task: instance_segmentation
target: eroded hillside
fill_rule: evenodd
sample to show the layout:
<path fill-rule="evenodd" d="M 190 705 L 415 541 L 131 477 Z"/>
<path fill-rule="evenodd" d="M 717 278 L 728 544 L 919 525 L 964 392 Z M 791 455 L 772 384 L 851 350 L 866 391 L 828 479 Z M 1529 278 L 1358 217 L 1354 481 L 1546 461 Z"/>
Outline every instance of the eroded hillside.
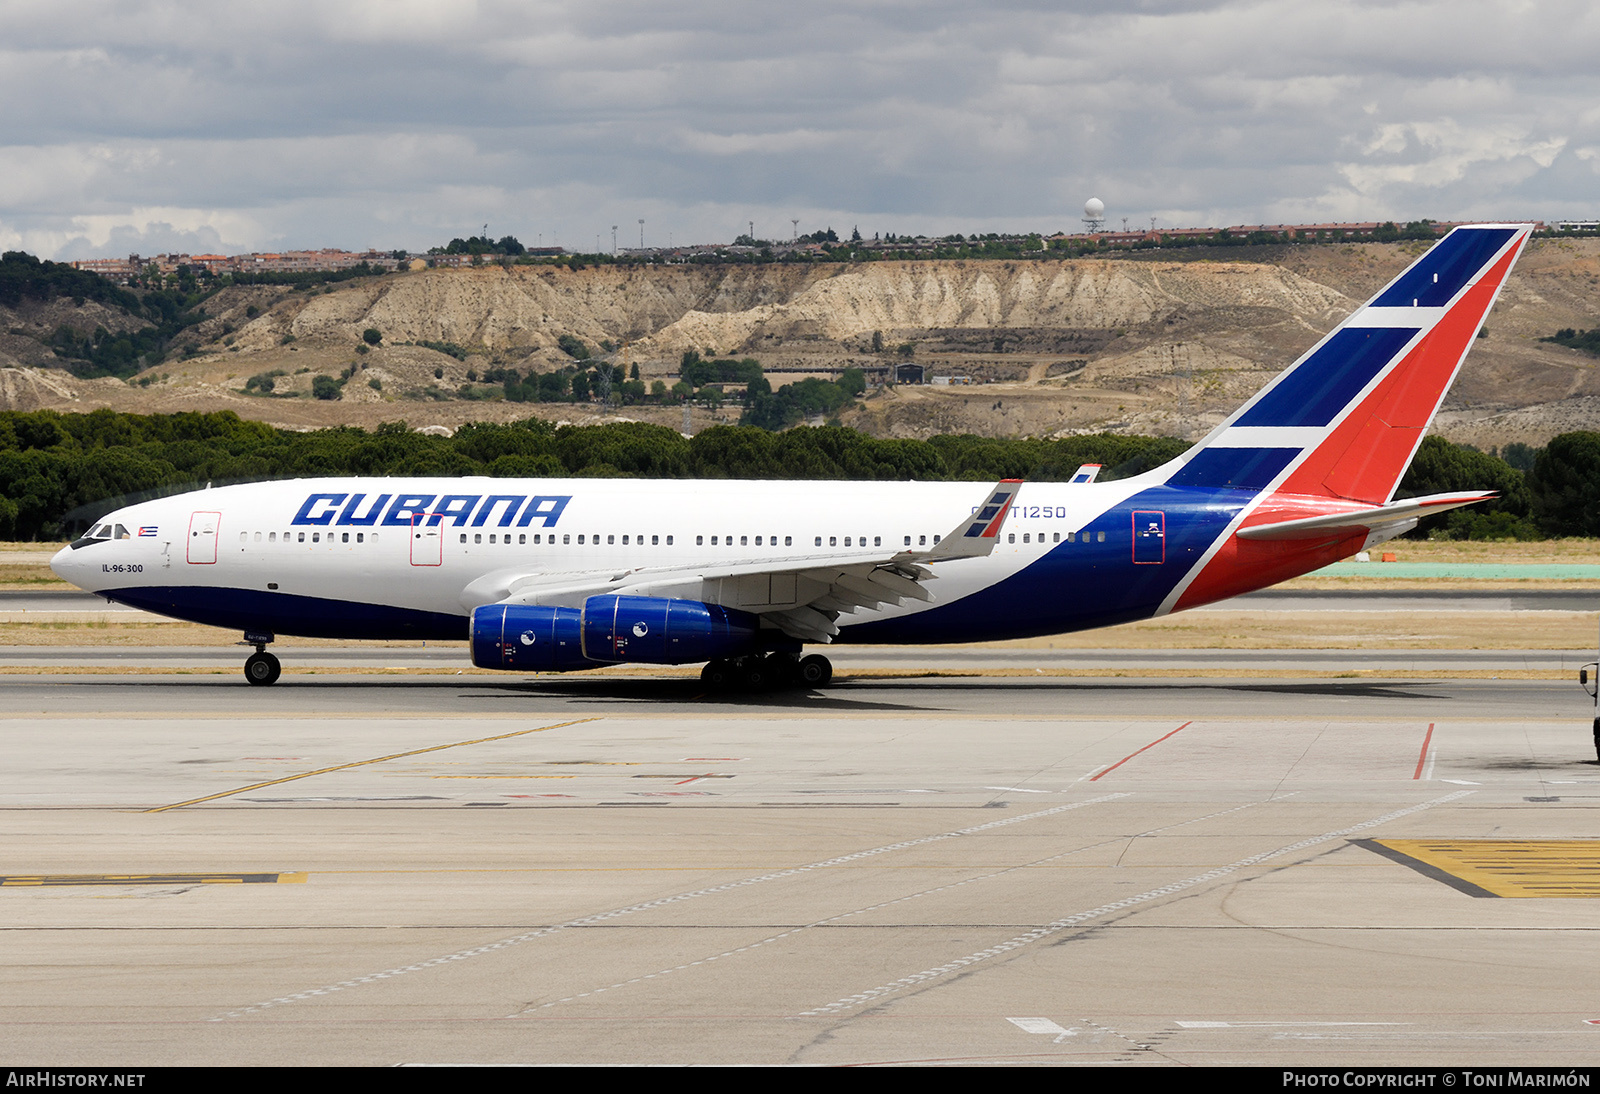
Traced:
<path fill-rule="evenodd" d="M 539 415 L 578 422 L 600 416 L 596 403 L 514 403 L 496 399 L 481 378 L 495 369 L 542 374 L 574 363 L 557 340 L 576 337 L 603 360 L 671 383 L 683 352 L 758 358 L 776 385 L 809 373 L 912 364 L 944 382 L 880 387 L 842 420 L 876 435 L 919 436 L 958 431 L 992 435 L 1051 434 L 1104 428 L 1195 437 L 1258 388 L 1420 252 L 1419 244 L 1275 247 L 1214 260 L 1220 252 L 1047 262 L 925 262 L 801 265 L 565 268 L 532 266 L 412 272 L 305 291 L 239 285 L 207 301 L 209 316 L 165 362 L 130 381 L 74 379 L 46 345 L 57 326 L 111 326 L 117 319 L 98 304 L 75 309 L 68 303 L 0 316 L 0 405 L 13 409 L 110 407 L 141 412 L 224 408 L 291 428 L 404 419 L 419 427 Z M 1596 359 L 1537 339 L 1560 328 L 1600 326 L 1600 241 L 1534 241 L 1509 283 L 1440 415 L 1440 432 L 1485 446 L 1519 440 L 1537 443 L 1567 428 L 1600 428 Z M 682 425 L 682 408 L 635 405 L 611 414 Z M 336 400 L 310 398 L 316 376 L 348 376 Z M 693 428 L 735 416 L 737 411 L 694 409 Z M 362 334 L 380 331 L 380 344 L 366 348 Z"/>

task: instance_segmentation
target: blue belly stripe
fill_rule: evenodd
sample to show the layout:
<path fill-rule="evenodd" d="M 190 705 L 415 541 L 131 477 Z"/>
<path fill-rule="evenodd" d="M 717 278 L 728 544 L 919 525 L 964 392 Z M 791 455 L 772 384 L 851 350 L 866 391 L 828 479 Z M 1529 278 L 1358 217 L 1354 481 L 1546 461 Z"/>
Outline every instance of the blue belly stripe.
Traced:
<path fill-rule="evenodd" d="M 401 639 L 466 640 L 469 635 L 468 616 L 259 590 L 173 586 L 151 586 L 104 590 L 98 594 L 114 601 L 158 614 L 235 631 L 266 631 L 281 635 L 345 639 Z"/>

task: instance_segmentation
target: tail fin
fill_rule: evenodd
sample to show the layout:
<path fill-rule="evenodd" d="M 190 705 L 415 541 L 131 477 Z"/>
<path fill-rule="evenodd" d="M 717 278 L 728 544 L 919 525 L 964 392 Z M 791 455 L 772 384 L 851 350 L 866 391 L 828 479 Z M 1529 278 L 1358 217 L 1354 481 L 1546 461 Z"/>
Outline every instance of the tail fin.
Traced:
<path fill-rule="evenodd" d="M 1168 466 L 1170 485 L 1248 488 L 1382 505 L 1390 500 L 1531 230 L 1531 225 L 1480 225 L 1456 228 L 1185 455 Z"/>

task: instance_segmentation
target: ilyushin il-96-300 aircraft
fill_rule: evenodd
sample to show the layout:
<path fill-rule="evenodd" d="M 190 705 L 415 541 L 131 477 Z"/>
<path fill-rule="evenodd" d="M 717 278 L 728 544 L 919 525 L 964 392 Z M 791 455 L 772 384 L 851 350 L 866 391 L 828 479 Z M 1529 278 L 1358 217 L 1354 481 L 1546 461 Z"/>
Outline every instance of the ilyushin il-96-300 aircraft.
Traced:
<path fill-rule="evenodd" d="M 832 665 L 807 644 L 968 642 L 1061 633 L 1159 616 L 1260 589 L 1321 567 L 1409 530 L 1423 516 L 1493 497 L 1481 491 L 1392 500 L 1398 484 L 1531 230 L 1526 224 L 1457 227 L 1188 452 L 1132 478 L 1098 483 L 1092 464 L 1065 482 L 956 483 L 437 478 L 340 478 L 234 485 L 145 502 L 115 511 L 54 557 L 51 567 L 64 579 L 118 603 L 238 632 L 257 649 L 244 666 L 251 684 L 273 684 L 281 664 L 266 648 L 279 634 L 355 639 L 468 639 L 474 665 L 516 671 L 566 671 L 621 664 L 699 664 L 708 685 L 830 682 Z"/>

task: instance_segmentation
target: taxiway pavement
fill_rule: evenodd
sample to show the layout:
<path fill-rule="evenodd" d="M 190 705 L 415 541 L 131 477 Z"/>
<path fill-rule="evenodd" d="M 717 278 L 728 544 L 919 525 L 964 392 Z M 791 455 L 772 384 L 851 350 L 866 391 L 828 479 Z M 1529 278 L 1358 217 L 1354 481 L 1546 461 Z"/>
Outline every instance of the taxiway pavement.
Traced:
<path fill-rule="evenodd" d="M 850 679 L 827 691 L 713 697 L 689 679 L 352 674 L 290 677 L 264 690 L 238 677 L 43 673 L 0 682 L 0 845 L 6 849 L 0 895 L 0 1055 L 13 1064 L 673 1063 L 1590 1064 L 1600 1043 L 1600 899 L 1482 897 L 1375 850 L 1369 840 L 1592 840 L 1600 814 L 1588 700 L 1571 681 L 958 677 Z"/>

